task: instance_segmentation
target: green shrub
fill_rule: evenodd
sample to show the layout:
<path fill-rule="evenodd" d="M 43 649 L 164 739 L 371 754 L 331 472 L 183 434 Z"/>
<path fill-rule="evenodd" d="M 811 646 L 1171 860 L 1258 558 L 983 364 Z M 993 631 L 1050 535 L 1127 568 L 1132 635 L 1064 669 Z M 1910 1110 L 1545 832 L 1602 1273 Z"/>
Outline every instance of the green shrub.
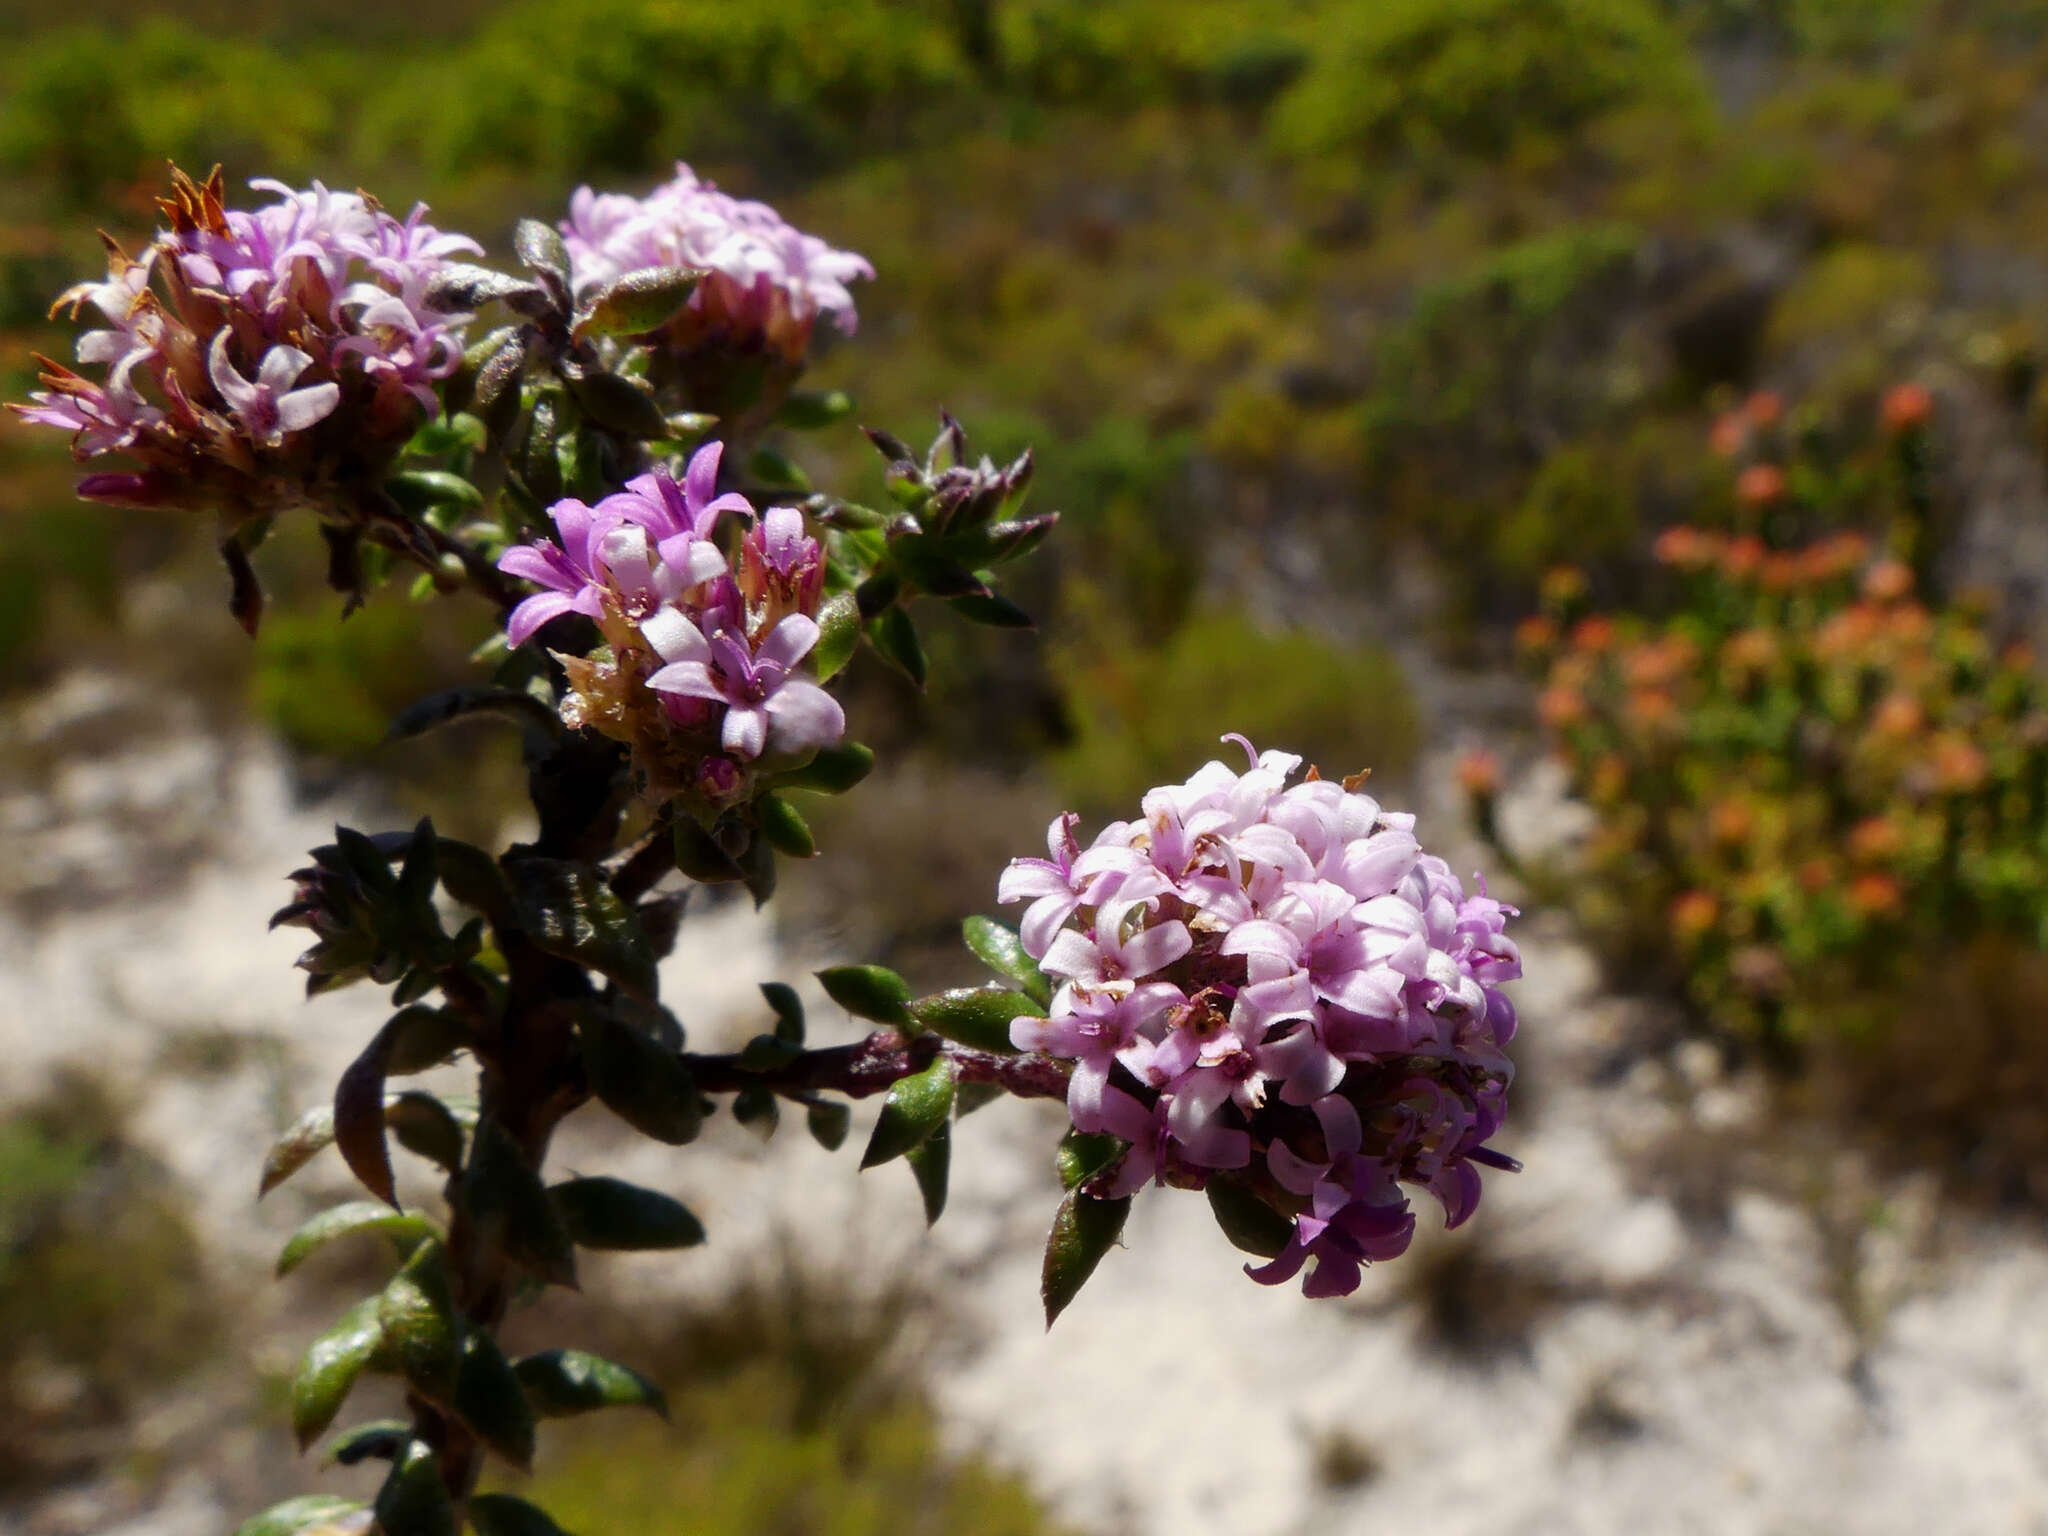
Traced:
<path fill-rule="evenodd" d="M 1268 632 L 1236 612 L 1197 616 L 1154 649 L 1096 644 L 1065 651 L 1059 659 L 1074 715 L 1075 741 L 1053 759 L 1055 771 L 1067 801 L 1091 811 L 1129 816 L 1146 788 L 1181 780 L 1203 761 L 1234 750 L 1215 739 L 1219 727 L 1247 735 L 1257 747 L 1299 752 L 1333 778 L 1367 768 L 1398 776 L 1411 765 L 1421 734 L 1416 707 L 1395 660 L 1373 647 L 1347 648 L 1305 631 Z"/>

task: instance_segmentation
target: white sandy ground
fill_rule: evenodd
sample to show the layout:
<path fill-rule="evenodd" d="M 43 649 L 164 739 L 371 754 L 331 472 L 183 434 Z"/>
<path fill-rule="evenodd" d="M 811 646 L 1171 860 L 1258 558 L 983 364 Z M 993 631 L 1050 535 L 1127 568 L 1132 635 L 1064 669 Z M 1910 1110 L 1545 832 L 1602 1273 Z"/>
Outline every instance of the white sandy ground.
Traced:
<path fill-rule="evenodd" d="M 1049 1336 L 1037 1308 L 1038 1251 L 1058 1192 L 1047 1161 L 1062 1119 L 1054 1106 L 996 1103 L 959 1126 L 950 1211 L 928 1237 L 902 1169 L 855 1174 L 864 1116 L 847 1148 L 828 1156 L 792 1124 L 767 1146 L 723 1118 L 696 1148 L 622 1147 L 595 1109 L 568 1126 L 556 1166 L 619 1173 L 682 1195 L 712 1230 L 709 1248 L 606 1265 L 602 1304 L 660 1307 L 722 1291 L 789 1240 L 824 1265 L 905 1266 L 936 1298 L 910 1331 L 949 1439 L 1022 1469 L 1062 1516 L 1105 1536 L 1306 1536 L 1310 1533 L 1853 1533 L 1965 1536 L 2048 1531 L 2048 1246 L 2026 1225 L 1976 1225 L 1937 1212 L 1917 1186 L 1869 1186 L 1822 1158 L 1798 1198 L 1735 1186 L 1721 1223 L 1682 1220 L 1659 1144 L 1700 1125 L 1739 1145 L 1758 1101 L 1749 1084 L 1721 1080 L 1706 1052 L 1641 1048 L 1643 1010 L 1599 995 L 1592 963 L 1556 924 L 1532 919 L 1525 932 L 1522 1053 L 1534 1102 L 1500 1139 L 1528 1171 L 1492 1177 L 1470 1235 L 1430 1236 L 1341 1305 L 1252 1285 L 1195 1196 L 1153 1190 L 1139 1200 L 1126 1241 Z M 89 867 L 107 876 L 100 904 L 65 910 L 37 902 L 0 923 L 0 1106 L 33 1097 L 58 1069 L 82 1068 L 131 1096 L 134 1133 L 187 1187 L 229 1293 L 246 1298 L 219 1391 L 184 1391 L 143 1418 L 135 1463 L 189 1466 L 150 1482 L 109 1480 L 0 1508 L 0 1533 L 223 1536 L 245 1512 L 251 1472 L 285 1456 L 280 1425 L 250 1421 L 246 1378 L 294 1359 L 311 1321 L 265 1273 L 277 1243 L 304 1214 L 345 1189 L 332 1157 L 256 1208 L 254 1172 L 270 1134 L 325 1091 L 383 1012 L 367 989 L 305 1004 L 291 962 L 301 935 L 262 928 L 301 852 L 327 835 L 337 807 L 293 805 L 282 759 L 259 742 L 224 750 L 178 738 L 141 757 L 84 771 L 69 807 L 0 798 L 16 891 Z M 754 982 L 821 963 L 781 955 L 770 923 L 734 905 L 693 916 L 664 975 L 666 996 L 703 1042 L 741 1038 L 761 1024 Z M 1479 1242 L 1505 1309 L 1525 1287 L 1545 1297 L 1522 1344 L 1471 1364 L 1433 1342 L 1418 1293 L 1443 1243 Z M 194 859 L 185 879 L 123 894 L 94 825 L 124 806 Z M 161 1069 L 164 1040 L 194 1030 L 240 1039 L 230 1065 L 197 1077 Z M 1530 829 L 1557 821 L 1555 798 L 1540 781 L 1513 810 Z M 284 1490 L 319 1477 L 310 1463 L 256 1478 Z M 1316 1467 L 1334 1456 L 1370 1471 L 1340 1486 Z M 837 1012 L 812 991 L 816 1029 Z"/>

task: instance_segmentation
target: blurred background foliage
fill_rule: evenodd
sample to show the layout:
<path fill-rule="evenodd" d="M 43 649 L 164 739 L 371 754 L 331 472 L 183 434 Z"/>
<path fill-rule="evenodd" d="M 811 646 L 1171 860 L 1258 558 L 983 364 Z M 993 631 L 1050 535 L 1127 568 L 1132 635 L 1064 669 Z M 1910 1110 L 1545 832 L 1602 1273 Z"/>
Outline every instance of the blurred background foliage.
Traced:
<path fill-rule="evenodd" d="M 503 250 L 515 214 L 562 209 L 578 182 L 643 190 L 678 157 L 874 262 L 858 337 L 824 351 L 813 381 L 856 393 L 860 418 L 918 440 L 942 401 L 997 458 L 1036 446 L 1035 504 L 1070 520 L 1024 576 L 1035 640 L 932 622 L 933 690 L 921 700 L 865 664 L 853 674 L 855 729 L 903 764 L 816 825 L 833 858 L 794 882 L 789 911 L 938 983 L 960 911 L 986 908 L 1000 859 L 1032 848 L 1058 804 L 1106 815 L 1201 757 L 1222 725 L 1398 780 L 1447 729 L 1496 731 L 1509 754 L 1536 712 L 1446 721 L 1443 668 L 1510 669 L 1517 625 L 1547 687 L 1548 727 L 1599 821 L 1589 845 L 1529 881 L 1573 907 L 1627 985 L 1668 988 L 1712 1039 L 1778 1060 L 1789 1095 L 2002 1199 L 2048 1199 L 2048 1058 L 2027 1029 L 2042 998 L 2042 741 L 2029 640 L 2048 638 L 2042 458 L 2048 432 L 2048 4 L 2040 0 L 607 0 L 570 10 L 532 0 L 299 0 L 293 6 L 81 0 L 63 9 L 0 4 L 0 397 L 23 398 L 37 351 L 68 351 L 47 300 L 96 264 L 92 225 L 145 238 L 165 164 L 361 185 Z M 482 614 L 385 595 L 339 627 L 311 545 L 265 550 L 277 605 L 253 648 L 224 632 L 208 528 L 76 505 L 60 443 L 0 425 L 0 678 L 25 692 L 83 661 L 155 677 L 284 734 L 310 780 L 372 770 L 458 828 L 511 803 L 518 771 L 504 743 L 379 749 L 385 720 L 406 697 L 461 677 Z M 1923 651 L 1841 688 L 1789 661 L 1764 685 L 1720 669 L 1735 641 L 1807 658 L 1865 597 L 1849 572 L 1791 594 L 1673 568 L 1671 530 L 1753 537 L 1781 555 L 1854 531 L 1883 553 L 1917 496 L 1905 561 L 1928 625 Z M 865 1469 L 938 1456 L 916 1403 L 823 1429 L 746 1362 L 677 1390 L 686 1420 L 781 1425 L 728 1466 L 649 1462 L 708 1510 L 743 1484 L 843 1478 L 846 1532 L 866 1531 Z M 68 1207 L 92 1144 L 31 1129 L 0 1133 L 1 1216 Z M 933 1529 L 1026 1531 L 1038 1517 L 942 1458 L 928 1461 Z M 850 431 L 789 444 L 821 483 L 879 496 L 875 458 Z M 1856 755 L 1902 687 L 1926 717 L 1877 767 Z M 1630 661 L 1667 666 L 1676 727 L 1657 719 Z M 548 1493 L 570 1517 L 593 1468 L 571 1454 Z M 1887 417 L 1901 382 L 1927 397 L 1909 436 Z M 200 614 L 165 644 L 167 604 Z"/>

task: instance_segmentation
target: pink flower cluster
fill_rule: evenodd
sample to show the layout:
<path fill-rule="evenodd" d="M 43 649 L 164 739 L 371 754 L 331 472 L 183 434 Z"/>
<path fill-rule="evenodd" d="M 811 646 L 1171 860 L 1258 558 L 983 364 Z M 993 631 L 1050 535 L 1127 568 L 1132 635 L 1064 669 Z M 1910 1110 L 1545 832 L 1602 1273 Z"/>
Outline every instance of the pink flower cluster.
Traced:
<path fill-rule="evenodd" d="M 815 613 L 823 592 L 824 554 L 796 509 L 776 506 L 759 515 L 744 496 L 715 490 L 723 444 L 711 442 L 692 455 L 680 483 L 662 469 L 638 477 L 594 506 L 568 498 L 550 508 L 558 537 L 511 548 L 499 567 L 544 589 L 521 602 L 507 618 L 508 638 L 521 645 L 554 618 L 577 613 L 596 622 L 607 644 L 587 658 L 557 653 L 574 690 L 562 706 L 565 720 L 627 742 L 655 794 L 692 796 L 713 807 L 743 798 L 747 773 L 759 763 L 792 764 L 839 740 L 846 724 L 840 704 L 797 670 L 820 638 Z M 728 513 L 750 520 L 731 567 L 714 535 Z"/>
<path fill-rule="evenodd" d="M 679 161 L 675 178 L 641 198 L 580 188 L 572 197 L 570 218 L 561 226 L 571 258 L 573 287 L 582 295 L 637 269 L 697 266 L 710 274 L 694 293 L 676 338 L 686 344 L 712 336 L 744 344 L 761 341 L 794 359 L 802 357 L 817 316 L 830 315 L 841 330 L 850 333 L 858 320 L 848 283 L 875 276 L 867 260 L 794 228 L 768 205 L 723 194 Z"/>
<path fill-rule="evenodd" d="M 160 203 L 173 224 L 135 259 L 109 239 L 110 267 L 105 281 L 80 283 L 58 298 L 56 309 L 96 309 L 105 323 L 78 338 L 77 360 L 108 370 L 100 381 L 46 360 L 42 389 L 20 411 L 26 421 L 70 431 L 79 460 L 119 451 L 141 461 L 143 472 L 90 475 L 79 489 L 87 498 L 155 505 L 189 500 L 265 512 L 293 499 L 318 500 L 320 483 L 348 462 L 376 462 L 439 407 L 432 384 L 461 365 L 464 316 L 436 313 L 424 305 L 425 288 L 450 255 L 481 251 L 474 241 L 434 230 L 419 206 L 402 222 L 360 194 L 252 183 L 280 199 L 253 212 L 226 208 L 218 173 L 203 185 L 177 174 L 173 196 Z"/>
<path fill-rule="evenodd" d="M 1252 1277 L 1282 1284 L 1313 1260 L 1308 1295 L 1348 1295 L 1366 1262 L 1400 1255 L 1414 1233 L 1404 1184 L 1430 1189 L 1455 1227 L 1480 1199 L 1479 1165 L 1514 1166 L 1484 1145 L 1499 1126 L 1512 1069 L 1504 1053 L 1516 1016 L 1501 986 L 1521 974 L 1518 950 L 1503 930 L 1513 910 L 1483 893 L 1468 895 L 1443 860 L 1422 853 L 1409 815 L 1384 811 L 1355 784 L 1292 777 L 1302 760 L 1233 738 L 1253 760 L 1245 773 L 1212 761 L 1184 784 L 1153 789 L 1143 799 L 1141 820 L 1113 823 L 1083 849 L 1071 814 L 1051 824 L 1048 858 L 1014 860 L 998 886 L 1002 901 L 1028 901 L 1019 935 L 1057 988 L 1048 1017 L 1018 1017 L 1011 1027 L 1016 1046 L 1073 1061 L 1067 1106 L 1075 1128 L 1130 1143 L 1088 1189 L 1104 1199 L 1131 1194 L 1149 1181 L 1198 1187 L 1224 1171 L 1294 1221 L 1287 1248 Z"/>

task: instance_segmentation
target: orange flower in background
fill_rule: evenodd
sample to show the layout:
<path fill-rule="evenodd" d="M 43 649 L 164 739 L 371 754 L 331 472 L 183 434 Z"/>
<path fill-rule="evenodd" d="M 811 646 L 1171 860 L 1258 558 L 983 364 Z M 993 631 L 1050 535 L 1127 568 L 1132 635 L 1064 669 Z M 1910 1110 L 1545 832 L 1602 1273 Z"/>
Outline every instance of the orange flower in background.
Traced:
<path fill-rule="evenodd" d="M 1526 653 L 1541 653 L 1550 649 L 1557 641 L 1558 631 L 1556 624 L 1548 616 L 1537 614 L 1525 618 L 1517 625 L 1514 638 L 1517 648 Z"/>
<path fill-rule="evenodd" d="M 1830 886 L 1835 880 L 1835 868 L 1829 860 L 1817 857 L 1805 861 L 1800 865 L 1797 875 L 1798 882 L 1804 892 L 1810 895 L 1816 895 Z"/>
<path fill-rule="evenodd" d="M 1502 781 L 1502 770 L 1498 757 L 1484 749 L 1475 748 L 1464 752 L 1457 761 L 1455 772 L 1461 787 L 1467 795 L 1477 799 L 1489 799 L 1498 794 Z"/>
<path fill-rule="evenodd" d="M 1679 525 L 1663 530 L 1654 544 L 1654 557 L 1659 563 L 1688 571 L 1700 570 L 1713 563 L 1718 556 L 1723 542 L 1718 536 L 1690 525 Z"/>
<path fill-rule="evenodd" d="M 1708 820 L 1709 836 L 1717 844 L 1730 849 L 1747 843 L 1757 830 L 1757 818 L 1754 806 L 1746 797 L 1730 797 L 1715 803 L 1710 810 Z"/>
<path fill-rule="evenodd" d="M 1901 600 L 1912 593 L 1915 583 L 1911 568 L 1899 560 L 1889 558 L 1873 564 L 1865 574 L 1862 586 L 1864 596 L 1874 602 L 1889 603 Z"/>
<path fill-rule="evenodd" d="M 1903 845 L 1903 835 L 1898 824 L 1889 817 L 1875 816 L 1858 823 L 1849 833 L 1848 844 L 1851 857 L 1858 862 L 1872 864 L 1883 863 L 1896 856 Z"/>
<path fill-rule="evenodd" d="M 1638 688 L 1630 692 L 1627 708 L 1632 722 L 1646 729 L 1659 729 L 1675 722 L 1678 716 L 1677 705 L 1668 692 L 1658 688 Z"/>
<path fill-rule="evenodd" d="M 1740 411 L 1730 411 L 1717 418 L 1709 434 L 1709 446 L 1715 454 L 1724 458 L 1733 458 L 1740 452 L 1748 440 L 1750 425 Z"/>
<path fill-rule="evenodd" d="M 1782 398 L 1775 391 L 1761 390 L 1754 393 L 1744 402 L 1742 413 L 1751 425 L 1760 430 L 1768 430 L 1782 418 L 1784 411 Z"/>
<path fill-rule="evenodd" d="M 1976 745 L 1960 735 L 1950 733 L 1938 738 L 1933 745 L 1932 763 L 1937 786 L 1947 793 L 1970 793 L 1981 787 L 1988 776 L 1989 766 L 1985 755 Z"/>
<path fill-rule="evenodd" d="M 1758 573 L 1759 584 L 1767 591 L 1780 594 L 1796 590 L 1807 583 L 1807 562 L 1800 553 L 1772 552 L 1765 556 Z"/>
<path fill-rule="evenodd" d="M 1744 469 L 1737 478 L 1735 492 L 1739 504 L 1750 510 L 1760 510 L 1774 506 L 1783 499 L 1787 491 L 1787 482 L 1783 471 L 1775 465 L 1757 464 Z"/>
<path fill-rule="evenodd" d="M 1820 626 L 1813 636 L 1812 647 L 1816 656 L 1829 660 L 1845 660 L 1866 653 L 1876 640 L 1881 627 L 1881 613 L 1868 604 L 1858 603 L 1833 615 Z"/>
<path fill-rule="evenodd" d="M 1540 597 L 1545 606 L 1557 608 L 1568 607 L 1584 598 L 1588 590 L 1588 582 L 1583 572 L 1574 565 L 1558 565 L 1545 572 L 1539 587 Z"/>
<path fill-rule="evenodd" d="M 1695 889 L 1683 893 L 1674 900 L 1670 909 L 1670 924 L 1675 937 L 1683 944 L 1691 946 L 1711 932 L 1719 919 L 1719 903 L 1711 893 Z"/>
<path fill-rule="evenodd" d="M 1627 791 L 1629 776 L 1626 761 L 1618 755 L 1610 753 L 1602 756 L 1594 765 L 1590 781 L 1590 794 L 1597 803 L 1610 804 L 1620 799 Z"/>
<path fill-rule="evenodd" d="M 1897 879 L 1883 872 L 1869 871 L 1857 875 L 1850 883 L 1847 894 L 1851 907 L 1864 917 L 1895 917 L 1903 912 L 1905 904 L 1904 891 Z"/>
<path fill-rule="evenodd" d="M 1908 382 L 1893 387 L 1884 394 L 1880 410 L 1881 421 L 1885 431 L 1895 436 L 1916 430 L 1926 425 L 1933 415 L 1935 402 L 1931 392 L 1918 382 Z"/>
<path fill-rule="evenodd" d="M 1582 722 L 1587 716 L 1586 702 L 1583 695 L 1576 689 L 1564 686 L 1554 686 L 1544 690 L 1537 698 L 1537 713 L 1543 724 L 1553 729 L 1562 729 Z"/>
<path fill-rule="evenodd" d="M 1893 741 L 1902 741 L 1918 735 L 1926 725 L 1925 712 L 1919 700 L 1910 694 L 1895 692 L 1883 698 L 1872 712 L 1871 727 L 1874 734 Z"/>
<path fill-rule="evenodd" d="M 1575 650 L 1592 654 L 1603 654 L 1612 648 L 1616 637 L 1615 624 L 1606 615 L 1591 615 L 1577 622 L 1570 634 L 1570 642 Z"/>
<path fill-rule="evenodd" d="M 1753 535 L 1744 535 L 1731 541 L 1722 552 L 1723 573 L 1732 580 L 1746 580 L 1753 576 L 1762 564 L 1767 552 L 1761 540 Z"/>

